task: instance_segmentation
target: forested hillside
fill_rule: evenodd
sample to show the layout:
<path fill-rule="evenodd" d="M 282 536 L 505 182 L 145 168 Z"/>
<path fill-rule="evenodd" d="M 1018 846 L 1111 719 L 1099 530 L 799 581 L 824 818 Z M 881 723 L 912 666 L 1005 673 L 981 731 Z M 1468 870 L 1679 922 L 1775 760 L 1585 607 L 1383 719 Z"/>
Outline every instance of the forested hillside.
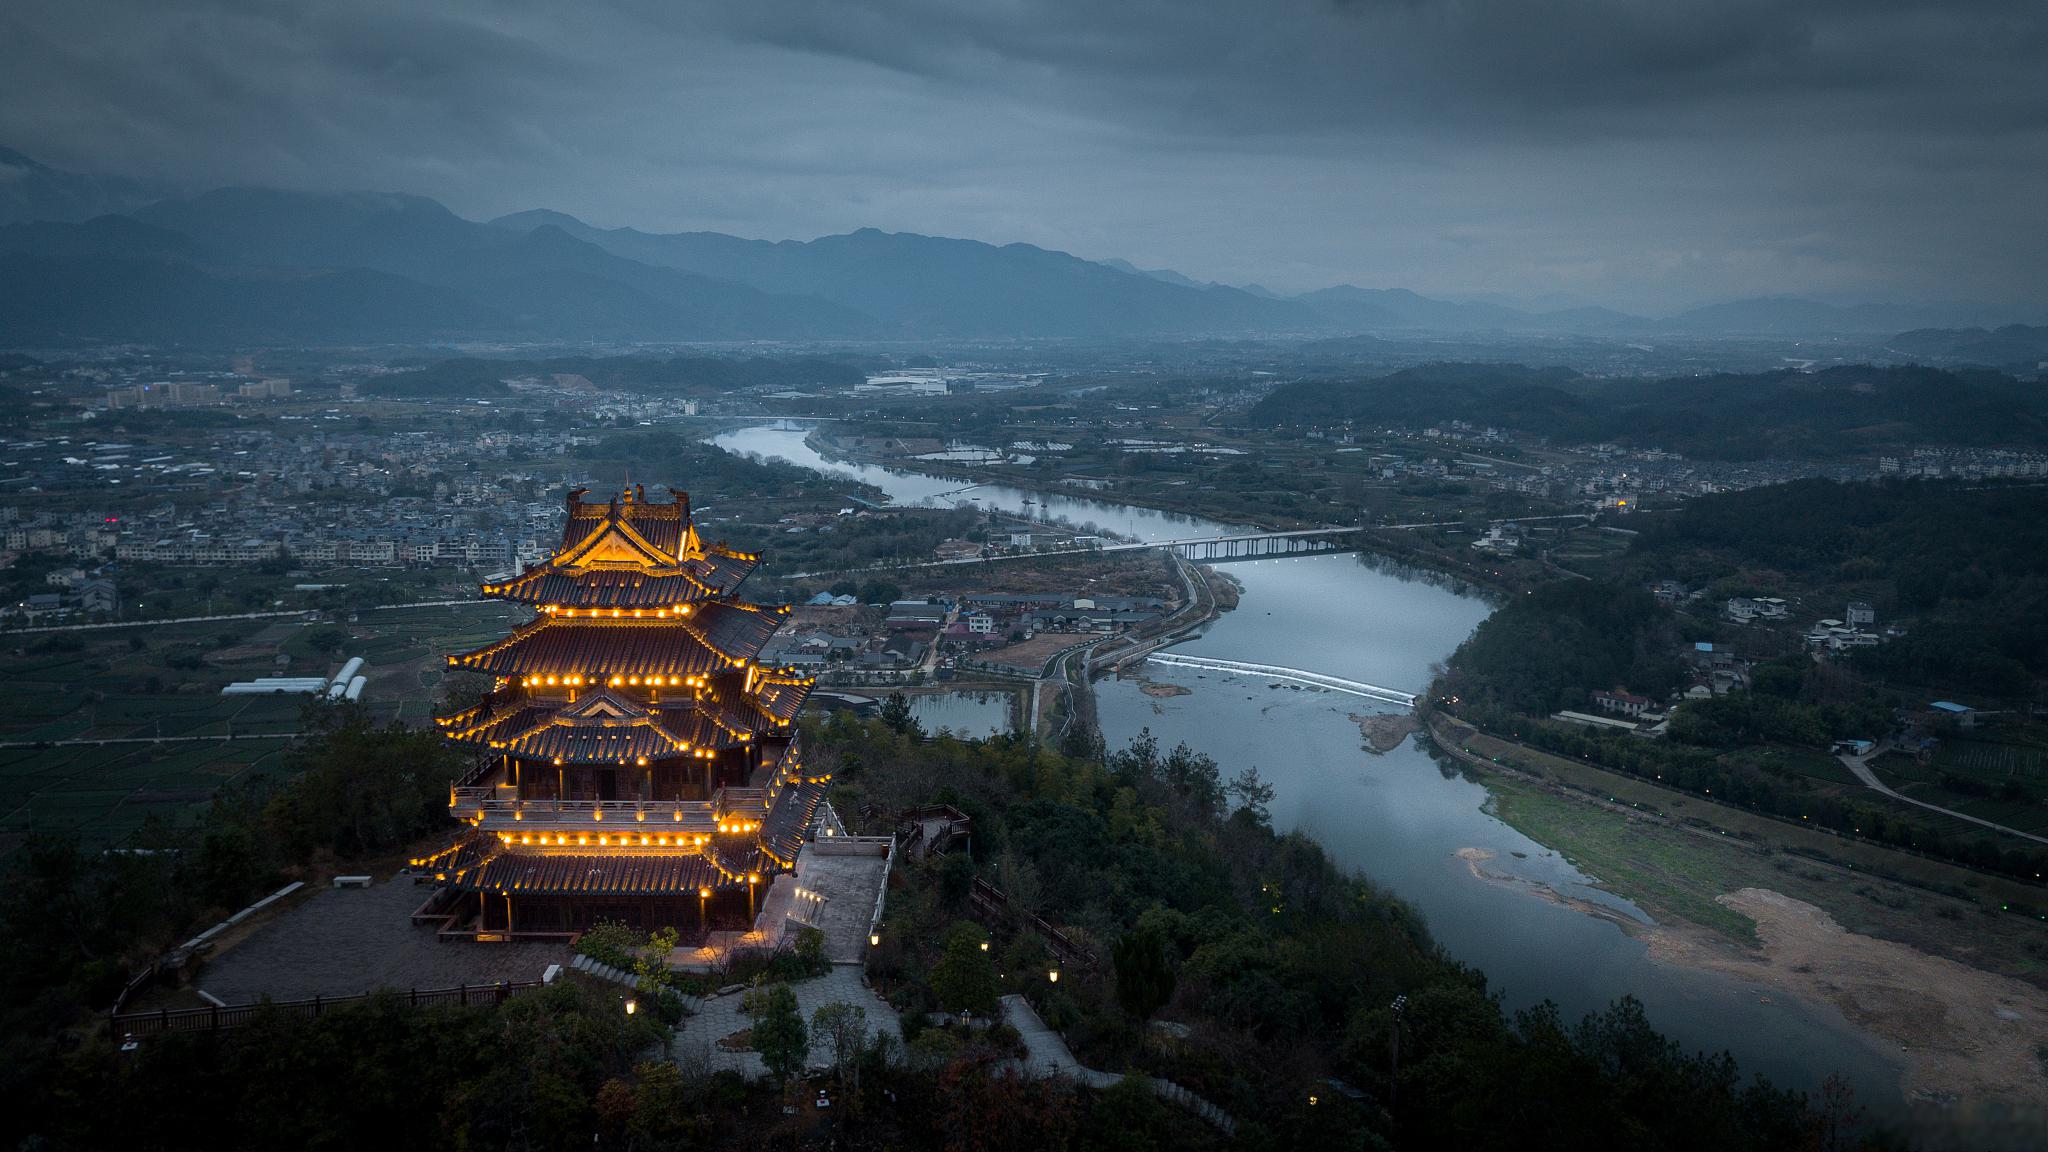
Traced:
<path fill-rule="evenodd" d="M 1701 458 L 1744 459 L 1832 456 L 1903 445 L 2048 446 L 2048 390 L 1995 371 L 1900 367 L 1846 366 L 1807 373 L 1794 371 L 1617 381 L 1583 378 L 1568 370 L 1489 364 L 1436 364 L 1365 380 L 1306 380 L 1280 387 L 1249 411 L 1248 423 L 1265 427 L 1422 427 L 1460 420 L 1566 443 L 1611 442 L 1666 449 Z"/>
<path fill-rule="evenodd" d="M 1852 596 L 1875 603 L 1883 621 L 1908 624 L 1908 636 L 1858 654 L 1859 664 L 1904 682 L 2013 695 L 2026 693 L 2030 680 L 2048 676 L 2048 487 L 2020 482 L 2001 484 L 1919 481 L 1855 485 L 1812 480 L 1695 498 L 1673 513 L 1644 519 L 1628 558 L 1628 575 L 1638 579 L 1676 578 L 1696 587 L 1729 581 L 1800 593 L 1823 605 Z"/>

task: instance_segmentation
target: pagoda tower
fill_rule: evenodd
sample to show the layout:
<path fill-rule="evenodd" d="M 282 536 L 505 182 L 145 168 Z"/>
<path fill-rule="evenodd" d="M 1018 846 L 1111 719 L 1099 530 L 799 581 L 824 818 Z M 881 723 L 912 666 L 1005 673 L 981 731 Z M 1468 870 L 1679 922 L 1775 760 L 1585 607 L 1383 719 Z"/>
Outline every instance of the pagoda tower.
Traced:
<path fill-rule="evenodd" d="M 482 585 L 484 595 L 532 607 L 535 617 L 495 644 L 449 657 L 449 668 L 488 673 L 494 685 L 480 704 L 438 721 L 449 739 L 473 754 L 473 766 L 451 789 L 450 814 L 470 826 L 450 848 L 412 863 L 433 875 L 440 888 L 424 909 L 459 933 L 494 938 L 574 932 L 606 919 L 648 929 L 674 926 L 686 933 L 748 924 L 774 875 L 792 869 L 829 780 L 805 772 L 794 722 L 814 681 L 756 663 L 757 653 L 790 611 L 742 603 L 736 593 L 759 557 L 700 540 L 684 491 L 654 502 L 636 485 L 605 502 L 585 501 L 586 489 L 571 491 L 561 547 L 550 559 L 502 583 Z"/>

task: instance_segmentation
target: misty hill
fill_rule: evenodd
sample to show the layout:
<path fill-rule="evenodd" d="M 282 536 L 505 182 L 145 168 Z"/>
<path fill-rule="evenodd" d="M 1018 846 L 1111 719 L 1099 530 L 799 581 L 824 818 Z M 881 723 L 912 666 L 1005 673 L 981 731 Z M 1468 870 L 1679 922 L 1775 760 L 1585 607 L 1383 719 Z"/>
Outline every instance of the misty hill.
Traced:
<path fill-rule="evenodd" d="M 451 338 L 681 340 L 873 336 L 880 327 L 866 316 L 816 298 L 779 297 L 740 285 L 622 259 L 552 228 L 521 236 L 460 218 L 430 199 L 383 194 L 313 194 L 261 189 L 224 189 L 187 199 L 159 201 L 130 216 L 102 216 L 80 223 L 44 221 L 0 226 L 0 298 L 14 303 L 0 319 L 0 339 L 22 344 L 88 342 L 217 343 L 253 342 L 374 343 Z"/>
<path fill-rule="evenodd" d="M 1996 311 L 1974 306 L 1933 307 L 1885 304 L 1838 306 L 1796 297 L 1778 296 L 1740 300 L 1696 308 L 1667 319 L 1662 325 L 1665 330 L 1705 335 L 1726 334 L 1773 336 L 1836 335 L 1884 335 L 1919 326 L 1981 322 L 1985 313 Z"/>
<path fill-rule="evenodd" d="M 240 261 L 181 232 L 126 216 L 106 215 L 76 223 L 40 221 L 0 227 L 0 341 L 21 345 L 63 345 L 79 343 L 229 344 L 255 342 L 364 343 L 439 339 L 465 333 L 513 331 L 509 316 L 471 298 L 384 271 L 361 267 L 316 268 Z"/>
<path fill-rule="evenodd" d="M 119 177 L 76 173 L 55 169 L 11 149 L 0 147 L 0 225 L 34 221 L 76 222 L 108 214 L 127 212 L 171 193 L 167 187 Z"/>
<path fill-rule="evenodd" d="M 1579 307 L 1547 311 L 1530 311 L 1493 303 L 1444 301 L 1401 289 L 1366 289 L 1346 284 L 1293 297 L 1311 306 L 1333 325 L 1351 330 L 1414 330 L 1444 332 L 1511 332 L 1622 336 L 1773 337 L 1882 335 L 1917 325 L 1970 322 L 1996 310 L 1967 306 L 1940 308 L 1888 305 L 1841 306 L 1790 296 L 1744 299 L 1699 307 L 1661 318 L 1641 317 L 1602 307 Z"/>
<path fill-rule="evenodd" d="M 368 268 L 451 291 L 508 319 L 508 331 L 558 338 L 697 339 L 871 336 L 878 327 L 864 316 L 815 298 L 782 298 L 740 285 L 620 258 L 551 226 L 521 235 L 463 219 L 428 198 L 377 193 L 313 194 L 263 189 L 222 189 L 186 200 L 161 202 L 137 213 L 144 221 L 188 235 L 221 260 L 248 267 Z"/>
<path fill-rule="evenodd" d="M 1200 289 L 1223 286 L 1212 282 L 1201 282 L 1171 269 L 1141 269 L 1125 260 L 1113 258 L 1098 262 L 1105 266 L 1130 275 L 1143 276 L 1179 286 Z M 1267 298 L 1276 298 L 1272 293 L 1254 290 L 1256 286 L 1249 286 L 1242 290 Z"/>
<path fill-rule="evenodd" d="M 870 316 L 910 334 L 961 336 L 1093 336 L 1319 329 L 1325 326 L 1312 311 L 1292 302 L 1265 299 L 1236 289 L 1175 284 L 1025 244 L 1003 245 L 869 229 L 804 242 L 747 240 L 716 233 L 651 234 L 633 229 L 597 229 L 555 212 L 528 212 L 500 218 L 493 225 L 517 233 L 551 226 L 628 259 L 742 283 L 767 292 L 816 295 Z"/>
<path fill-rule="evenodd" d="M 1542 326 L 1532 314 L 1493 304 L 1461 304 L 1428 298 L 1404 289 L 1367 289 L 1345 284 L 1297 296 L 1333 323 L 1354 330 L 1387 329 L 1413 329 L 1451 331 L 1477 331 L 1503 329 L 1529 329 Z"/>
<path fill-rule="evenodd" d="M 1095 262 L 1026 244 L 1003 245 L 869 229 L 807 241 L 762 241 L 708 232 L 662 233 L 596 228 L 558 211 L 523 212 L 486 224 L 464 219 L 430 198 L 392 193 L 309 193 L 232 187 L 143 204 L 158 191 L 141 183 L 62 172 L 0 148 L 0 251 L 18 257 L 0 269 L 0 296 L 19 300 L 35 292 L 26 258 L 59 289 L 25 313 L 0 318 L 0 338 L 18 341 L 373 342 L 449 339 L 628 341 L 1354 335 L 1376 332 L 1550 333 L 1601 336 L 1768 336 L 1873 334 L 1986 322 L 1985 309 L 1843 308 L 1793 297 L 1735 301 L 1652 320 L 1597 307 L 1530 312 L 1498 303 L 1444 301 L 1407 291 L 1342 285 L 1288 298 L 1113 261 Z M 2020 367 L 1990 349 L 1941 359 Z"/>
<path fill-rule="evenodd" d="M 0 342 L 18 346 L 61 346 L 98 343 L 199 344 L 277 343 L 356 344 L 438 339 L 459 333 L 509 330 L 504 317 L 472 301 L 397 276 L 361 269 L 220 275 L 184 261 L 110 256 L 60 257 L 6 251 L 0 282 Z"/>
<path fill-rule="evenodd" d="M 1587 379 L 1562 369 L 1530 369 L 1515 365 L 1441 364 L 1410 369 L 1376 379 L 1349 381 L 1308 380 L 1279 387 L 1247 414 L 1253 425 L 1285 427 L 1384 426 L 1422 427 L 1458 420 L 1576 443 L 1607 441 L 1667 449 L 1702 458 L 1742 459 L 1843 454 L 1913 444 L 2048 446 L 2048 394 L 1997 371 L 1849 366 L 1808 373 L 1790 371 L 1622 381 Z"/>
<path fill-rule="evenodd" d="M 178 259 L 191 260 L 200 257 L 200 247 L 189 236 L 120 215 L 103 215 L 78 223 L 43 220 L 0 225 L 0 252 L 60 259 L 71 258 Z"/>
<path fill-rule="evenodd" d="M 1980 328 L 1947 329 L 1939 328 L 1919 329 L 1898 334 L 1889 343 L 1894 350 L 1936 362 L 1979 365 L 2026 373 L 2039 372 L 2048 362 L 2048 326 L 2031 326 L 2014 324 L 1991 330 Z"/>

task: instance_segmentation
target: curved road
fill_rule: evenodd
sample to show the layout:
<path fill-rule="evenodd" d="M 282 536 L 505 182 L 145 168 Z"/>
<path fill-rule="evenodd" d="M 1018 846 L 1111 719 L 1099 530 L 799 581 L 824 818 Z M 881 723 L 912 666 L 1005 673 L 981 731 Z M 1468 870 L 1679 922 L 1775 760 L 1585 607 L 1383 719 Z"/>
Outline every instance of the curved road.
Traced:
<path fill-rule="evenodd" d="M 1889 798 L 1974 824 L 2002 833 L 2048 845 L 2048 838 L 1926 802 L 1901 794 L 1882 782 L 1868 766 L 1868 761 L 1890 749 L 1887 744 L 1880 744 L 1864 757 L 1858 757 L 1844 753 L 1837 758 L 1866 786 Z"/>

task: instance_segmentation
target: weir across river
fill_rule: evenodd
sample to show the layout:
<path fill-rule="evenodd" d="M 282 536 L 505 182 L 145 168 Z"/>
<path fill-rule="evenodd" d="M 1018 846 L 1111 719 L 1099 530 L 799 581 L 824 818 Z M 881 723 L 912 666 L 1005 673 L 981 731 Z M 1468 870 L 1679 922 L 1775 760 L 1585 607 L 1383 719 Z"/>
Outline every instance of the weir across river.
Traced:
<path fill-rule="evenodd" d="M 1146 659 L 1158 664 L 1256 676 L 1288 681 L 1355 695 L 1385 703 L 1413 708 L 1417 695 L 1400 690 L 1298 669 L 1239 661 L 1193 656 L 1165 651 L 1151 653 Z"/>

